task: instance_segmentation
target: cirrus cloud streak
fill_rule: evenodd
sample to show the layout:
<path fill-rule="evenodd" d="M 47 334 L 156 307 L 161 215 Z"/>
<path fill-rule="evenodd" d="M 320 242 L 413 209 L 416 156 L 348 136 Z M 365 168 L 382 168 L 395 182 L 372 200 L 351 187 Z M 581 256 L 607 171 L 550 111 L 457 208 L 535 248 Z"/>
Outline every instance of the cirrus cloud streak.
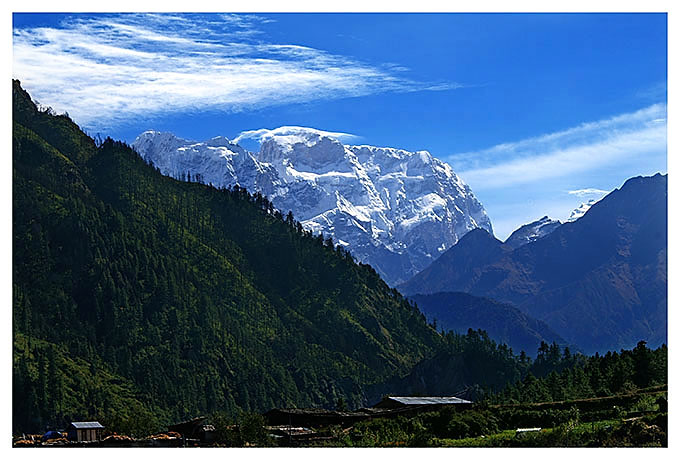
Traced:
<path fill-rule="evenodd" d="M 456 89 L 462 85 L 451 82 L 419 82 L 403 76 L 405 71 L 390 64 L 370 64 L 307 46 L 268 42 L 261 28 L 272 20 L 252 15 L 201 15 L 125 14 L 121 15 L 73 16 L 58 27 L 16 28 L 13 32 L 13 73 L 40 103 L 51 106 L 58 111 L 66 111 L 79 123 L 87 127 L 105 128 L 134 117 L 145 118 L 159 113 L 207 110 L 235 112 L 291 103 L 298 103 L 382 93 Z"/>
<path fill-rule="evenodd" d="M 484 150 L 453 155 L 448 158 L 449 163 L 475 190 L 498 189 L 573 175 L 617 165 L 623 162 L 636 162 L 643 165 L 647 160 L 654 160 L 655 164 L 666 157 L 667 143 L 666 104 L 656 104 L 641 110 L 594 122 L 584 124 L 565 130 L 512 143 L 501 144 Z M 568 192 L 577 195 L 604 191 L 591 189 Z"/>

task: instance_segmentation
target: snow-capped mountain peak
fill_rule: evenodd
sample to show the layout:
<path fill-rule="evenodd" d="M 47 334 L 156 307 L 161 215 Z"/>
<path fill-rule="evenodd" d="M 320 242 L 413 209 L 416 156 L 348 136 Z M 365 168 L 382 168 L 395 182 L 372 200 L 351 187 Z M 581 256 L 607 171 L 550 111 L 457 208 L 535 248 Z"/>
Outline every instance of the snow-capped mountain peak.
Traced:
<path fill-rule="evenodd" d="M 562 224 L 559 220 L 550 218 L 547 215 L 535 221 L 527 224 L 520 227 L 511 234 L 504 243 L 508 247 L 515 249 L 526 244 L 533 242 L 550 234 L 551 233 Z"/>
<path fill-rule="evenodd" d="M 196 142 L 180 139 L 168 133 L 149 131 L 142 133 L 133 144 L 136 151 L 166 174 L 178 178 L 198 175 L 203 182 L 219 186 L 240 185 L 252 192 L 259 191 L 270 198 L 275 206 L 285 214 L 291 210 L 304 227 L 316 233 L 322 232 L 349 249 L 356 259 L 370 264 L 392 285 L 406 280 L 424 268 L 468 231 L 480 227 L 492 233 L 491 223 L 483 207 L 466 184 L 454 173 L 450 166 L 425 151 L 412 152 L 394 148 L 343 144 L 340 140 L 351 139 L 350 135 L 307 128 L 286 126 L 270 130 L 266 129 L 244 132 L 232 142 L 222 136 L 205 142 Z M 247 138 L 260 140 L 260 152 L 248 152 L 236 142 Z"/>
<path fill-rule="evenodd" d="M 135 145 L 137 145 L 147 153 L 149 154 L 153 154 L 157 152 L 168 151 L 188 144 L 188 141 L 180 138 L 169 132 L 163 132 L 148 130 L 139 135 L 135 141 Z"/>
<path fill-rule="evenodd" d="M 245 131 L 235 138 L 233 142 L 238 143 L 245 139 L 254 139 L 261 143 L 276 137 L 278 144 L 291 146 L 299 143 L 311 145 L 317 142 L 321 138 L 328 138 L 340 141 L 347 141 L 356 139 L 356 136 L 346 133 L 325 131 L 307 127 L 295 126 L 283 126 L 273 129 L 268 129 L 264 128 L 256 130 Z"/>
<path fill-rule="evenodd" d="M 304 133 L 304 135 L 297 135 L 273 136 L 268 138 L 261 143 L 260 151 L 258 157 L 259 161 L 289 166 L 298 171 L 317 173 L 324 173 L 333 171 L 344 172 L 351 171 L 344 147 L 337 139 L 313 133 Z"/>
<path fill-rule="evenodd" d="M 572 211 L 566 222 L 572 222 L 582 217 L 598 200 L 592 199 L 587 202 L 583 203 L 578 207 Z"/>

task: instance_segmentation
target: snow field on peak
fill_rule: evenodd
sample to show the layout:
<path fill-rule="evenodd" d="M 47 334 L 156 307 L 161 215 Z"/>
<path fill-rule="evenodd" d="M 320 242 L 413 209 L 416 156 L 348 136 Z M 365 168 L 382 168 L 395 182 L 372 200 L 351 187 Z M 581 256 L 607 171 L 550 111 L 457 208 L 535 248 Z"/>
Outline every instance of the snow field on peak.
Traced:
<path fill-rule="evenodd" d="M 587 202 L 583 203 L 578 207 L 572 211 L 566 222 L 572 222 L 580 218 L 599 200 L 592 199 Z"/>
<path fill-rule="evenodd" d="M 342 144 L 337 138 L 348 135 L 296 127 L 283 127 L 272 130 L 250 131 L 261 140 L 260 152 L 249 152 L 225 137 L 217 137 L 205 142 L 194 142 L 178 138 L 170 133 L 144 132 L 133 142 L 133 147 L 145 160 L 150 161 L 164 174 L 177 178 L 200 176 L 202 182 L 219 186 L 240 185 L 252 193 L 259 192 L 267 196 L 282 213 L 292 212 L 305 228 L 316 233 L 322 233 L 345 246 L 358 261 L 371 264 L 390 285 L 400 284 L 427 266 L 468 231 L 480 227 L 492 232 L 491 223 L 482 205 L 474 196 L 469 188 L 453 171 L 450 166 L 425 151 L 413 152 L 392 148 Z"/>

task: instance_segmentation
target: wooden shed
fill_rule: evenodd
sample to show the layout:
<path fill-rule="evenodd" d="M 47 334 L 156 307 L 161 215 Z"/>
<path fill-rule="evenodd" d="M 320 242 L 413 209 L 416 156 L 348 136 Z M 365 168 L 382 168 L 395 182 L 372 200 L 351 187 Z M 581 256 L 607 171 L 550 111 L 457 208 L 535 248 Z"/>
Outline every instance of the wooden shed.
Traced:
<path fill-rule="evenodd" d="M 68 428 L 68 439 L 71 441 L 100 441 L 102 438 L 102 434 L 104 427 L 103 425 L 96 421 L 88 421 L 86 422 L 72 422 Z"/>

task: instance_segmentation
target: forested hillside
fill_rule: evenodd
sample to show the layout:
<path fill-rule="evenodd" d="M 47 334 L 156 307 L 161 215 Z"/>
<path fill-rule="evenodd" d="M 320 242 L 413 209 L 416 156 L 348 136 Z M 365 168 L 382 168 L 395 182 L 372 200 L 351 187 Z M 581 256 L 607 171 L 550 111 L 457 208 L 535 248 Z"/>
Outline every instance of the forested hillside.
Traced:
<path fill-rule="evenodd" d="M 551 344 L 542 341 L 537 350 L 529 353 L 522 351 L 517 354 L 507 345 L 491 339 L 486 331 L 469 329 L 465 335 L 451 331 L 442 334 L 443 343 L 434 355 L 425 359 L 416 365 L 410 374 L 403 377 L 395 377 L 384 384 L 377 384 L 370 388 L 371 393 L 378 395 L 389 393 L 398 388 L 401 394 L 430 395 L 441 395 L 450 394 L 457 390 L 462 397 L 476 401 L 498 392 L 510 385 L 520 382 L 530 374 L 535 377 L 543 377 L 552 372 L 560 372 L 580 365 L 587 359 L 581 353 L 572 353 L 568 347 L 561 348 L 555 341 Z"/>
<path fill-rule="evenodd" d="M 524 351 L 533 357 L 542 342 L 550 343 L 554 342 L 565 345 L 565 341 L 543 322 L 525 314 L 515 307 L 509 304 L 482 297 L 473 296 L 462 292 L 441 292 L 427 295 L 416 295 L 408 298 L 417 304 L 420 311 L 424 313 L 428 321 L 436 323 L 436 327 L 443 330 L 464 333 L 469 329 L 480 329 L 486 331 L 493 340 L 506 344 L 516 352 Z"/>
<path fill-rule="evenodd" d="M 38 110 L 17 81 L 13 83 L 14 114 L 13 147 L 14 430 L 38 430 L 48 424 L 61 426 L 69 418 L 98 418 L 112 426 L 123 416 L 122 407 L 152 427 L 189 416 L 216 411 L 261 411 L 283 406 L 332 406 L 341 397 L 354 407 L 364 402 L 364 386 L 406 373 L 418 362 L 430 355 L 442 340 L 419 312 L 395 290 L 389 288 L 369 266 L 357 264 L 345 250 L 302 229 L 292 216 L 281 216 L 264 197 L 237 188 L 226 190 L 164 177 L 125 144 L 108 139 L 98 145 L 66 116 Z"/>

